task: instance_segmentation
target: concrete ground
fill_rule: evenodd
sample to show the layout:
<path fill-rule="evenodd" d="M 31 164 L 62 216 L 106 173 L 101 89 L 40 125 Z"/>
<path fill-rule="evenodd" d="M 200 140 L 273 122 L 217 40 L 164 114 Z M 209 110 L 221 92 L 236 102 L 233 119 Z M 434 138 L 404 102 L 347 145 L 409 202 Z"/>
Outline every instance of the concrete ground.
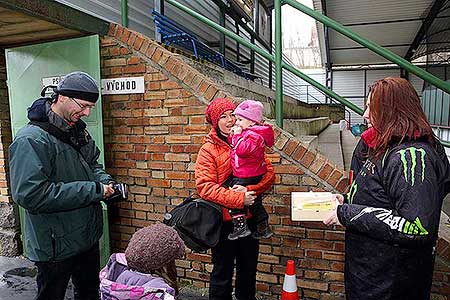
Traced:
<path fill-rule="evenodd" d="M 22 257 L 15 257 L 13 258 L 0 256 L 0 300 L 33 300 L 36 294 L 37 289 L 36 284 L 36 278 L 37 271 L 33 263 Z M 185 286 L 180 289 L 180 294 L 177 300 L 206 300 L 208 298 L 204 290 L 187 286 Z M 73 288 L 70 283 L 66 293 L 65 300 L 73 300 Z"/>

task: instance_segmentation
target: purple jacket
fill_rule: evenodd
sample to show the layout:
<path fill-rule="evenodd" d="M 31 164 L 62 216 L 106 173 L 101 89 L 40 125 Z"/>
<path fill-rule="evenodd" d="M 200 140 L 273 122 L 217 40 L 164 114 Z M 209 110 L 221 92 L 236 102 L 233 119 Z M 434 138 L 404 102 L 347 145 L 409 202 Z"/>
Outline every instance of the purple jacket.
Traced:
<path fill-rule="evenodd" d="M 147 274 L 136 272 L 128 268 L 124 253 L 117 253 L 112 254 L 106 266 L 100 272 L 100 280 L 101 300 L 133 300 L 137 299 L 148 300 L 174 300 L 175 290 L 166 283 L 162 278 Z"/>
<path fill-rule="evenodd" d="M 270 124 L 263 124 L 261 125 L 253 126 L 243 130 L 241 134 L 232 135 L 231 142 L 232 148 L 230 157 L 234 176 L 240 178 L 246 178 L 253 177 L 265 174 L 267 170 L 265 159 L 265 147 L 272 147 L 274 143 L 274 132 Z"/>

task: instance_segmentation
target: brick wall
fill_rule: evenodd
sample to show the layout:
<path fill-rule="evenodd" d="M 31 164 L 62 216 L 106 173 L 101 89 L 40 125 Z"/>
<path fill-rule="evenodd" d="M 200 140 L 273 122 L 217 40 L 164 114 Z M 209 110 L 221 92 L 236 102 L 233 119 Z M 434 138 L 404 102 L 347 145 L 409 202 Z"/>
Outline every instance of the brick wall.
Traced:
<path fill-rule="evenodd" d="M 8 92 L 6 82 L 6 65 L 4 51 L 0 51 L 0 255 L 7 256 L 15 256 L 20 254 L 21 247 L 19 240 L 19 221 L 18 217 L 17 206 L 13 204 L 10 194 L 8 182 L 9 182 L 8 171 L 8 148 L 11 142 L 12 138 L 8 98 Z"/>
<path fill-rule="evenodd" d="M 7 175 L 6 171 L 7 167 L 7 151 L 8 147 L 11 142 L 11 130 L 9 108 L 8 97 L 8 93 L 6 83 L 6 69 L 5 56 L 3 51 L 0 51 L 0 202 L 8 203 L 10 200 L 9 194 L 7 186 Z"/>

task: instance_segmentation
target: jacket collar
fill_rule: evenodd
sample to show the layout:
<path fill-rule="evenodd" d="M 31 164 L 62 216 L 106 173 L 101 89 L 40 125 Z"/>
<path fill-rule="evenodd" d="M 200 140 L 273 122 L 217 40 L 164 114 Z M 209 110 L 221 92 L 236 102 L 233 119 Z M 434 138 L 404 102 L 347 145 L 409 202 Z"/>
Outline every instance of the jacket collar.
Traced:
<path fill-rule="evenodd" d="M 216 128 L 211 128 L 210 132 L 208 134 L 204 139 L 203 143 L 210 143 L 219 146 L 223 146 L 230 147 L 230 145 L 226 142 L 221 139 L 218 135 L 215 129 Z"/>

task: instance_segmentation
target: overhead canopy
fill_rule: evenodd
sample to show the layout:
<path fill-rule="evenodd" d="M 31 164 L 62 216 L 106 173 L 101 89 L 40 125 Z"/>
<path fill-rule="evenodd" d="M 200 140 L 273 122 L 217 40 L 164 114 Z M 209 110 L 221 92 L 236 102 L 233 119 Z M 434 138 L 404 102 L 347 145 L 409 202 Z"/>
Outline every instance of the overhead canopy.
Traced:
<path fill-rule="evenodd" d="M 46 0 L 33 1 L 19 0 L 0 0 L 0 47 L 11 47 L 48 41 L 57 40 L 81 36 L 94 33 L 101 34 L 107 33 L 109 27 L 108 23 L 54 1 Z"/>
<path fill-rule="evenodd" d="M 445 47 L 449 48 L 450 26 L 450 0 L 413 0 L 403 1 L 381 0 L 355 0 L 351 1 L 329 0 L 313 0 L 314 9 L 324 14 L 368 39 L 373 41 L 402 57 L 414 59 L 432 52 L 441 51 Z M 389 63 L 387 60 L 331 29 L 326 34 L 322 24 L 318 24 L 318 32 L 323 62 L 336 66 L 372 65 Z M 433 35 L 433 31 L 440 31 Z"/>

